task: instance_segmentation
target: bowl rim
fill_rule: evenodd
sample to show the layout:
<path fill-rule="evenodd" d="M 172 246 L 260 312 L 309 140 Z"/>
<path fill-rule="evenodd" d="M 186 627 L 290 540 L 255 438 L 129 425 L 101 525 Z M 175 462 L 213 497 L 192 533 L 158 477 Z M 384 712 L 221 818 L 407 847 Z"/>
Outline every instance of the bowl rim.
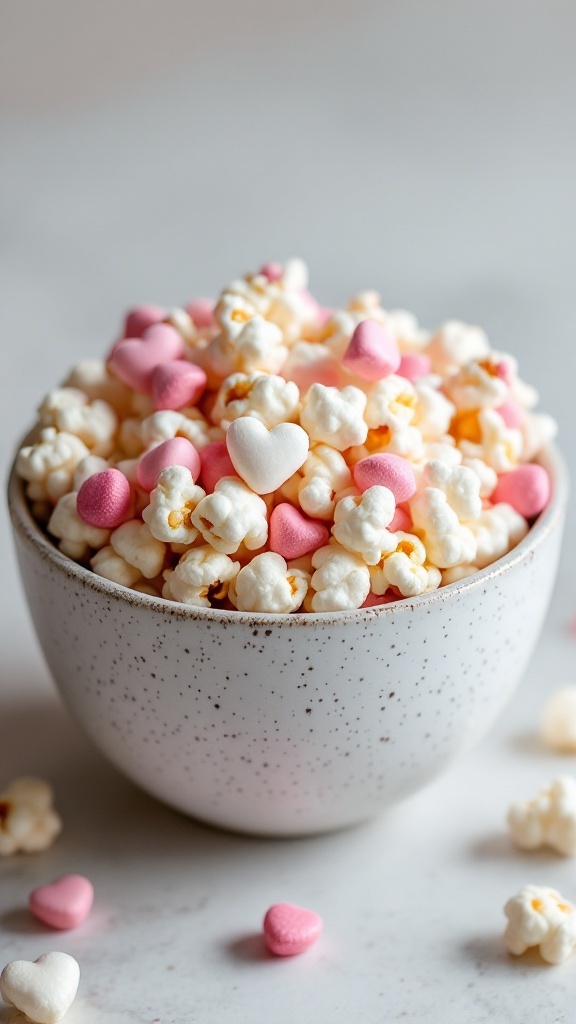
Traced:
<path fill-rule="evenodd" d="M 508 573 L 518 564 L 531 557 L 534 552 L 563 521 L 568 498 L 568 475 L 565 463 L 556 444 L 547 444 L 535 459 L 549 471 L 552 483 L 552 496 L 547 506 L 530 528 L 525 538 L 507 554 L 471 576 L 414 598 L 403 598 L 389 604 L 350 610 L 323 612 L 299 612 L 288 614 L 253 612 L 195 607 L 137 592 L 98 575 L 59 551 L 33 517 L 25 495 L 23 480 L 16 474 L 16 458 L 10 470 L 7 491 L 8 503 L 13 532 L 21 536 L 55 571 L 111 600 L 130 606 L 149 610 L 178 619 L 250 626 L 274 626 L 286 628 L 366 623 L 377 618 L 394 618 L 459 596 L 469 591 L 484 587 L 490 579 Z"/>

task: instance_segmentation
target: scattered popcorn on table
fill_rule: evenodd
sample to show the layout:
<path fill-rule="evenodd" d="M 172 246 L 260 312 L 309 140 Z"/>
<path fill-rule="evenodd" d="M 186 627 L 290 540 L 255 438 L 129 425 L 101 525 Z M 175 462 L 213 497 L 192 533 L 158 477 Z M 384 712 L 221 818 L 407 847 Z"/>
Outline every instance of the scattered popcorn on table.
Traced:
<path fill-rule="evenodd" d="M 356 293 L 342 309 L 326 309 L 308 291 L 308 271 L 301 259 L 271 263 L 226 285 L 216 300 L 196 299 L 171 310 L 145 305 L 129 311 L 106 360 L 81 361 L 41 402 L 36 432 L 18 454 L 15 468 L 23 479 L 32 514 L 64 553 L 113 582 L 138 592 L 190 605 L 275 613 L 338 611 L 408 599 L 468 578 L 515 548 L 550 498 L 549 476 L 535 459 L 557 431 L 553 418 L 534 410 L 538 392 L 520 379 L 515 358 L 493 349 L 481 328 L 450 320 L 429 333 L 405 310 L 387 310 L 374 290 Z M 548 743 L 576 751 L 576 697 L 571 738 L 566 713 L 547 726 Z"/>
<path fill-rule="evenodd" d="M 532 850 L 546 845 L 565 856 L 576 856 L 576 778 L 572 776 L 564 776 L 553 781 L 549 788 L 541 790 L 533 799 L 515 803 L 508 812 L 507 821 L 512 838 L 517 845 L 526 850 Z"/>
<path fill-rule="evenodd" d="M 28 853 L 41 851 L 49 847 L 62 829 L 62 821 L 53 807 L 53 793 L 51 787 L 43 780 L 32 777 L 21 777 L 15 780 L 0 793 L 0 855 L 9 855 L 20 851 Z"/>
<path fill-rule="evenodd" d="M 554 889 L 528 884 L 506 903 L 504 910 L 508 923 L 504 936 L 504 942 L 509 952 L 519 957 L 530 948 L 538 946 L 542 959 L 551 964 L 560 964 L 571 954 L 576 943 L 576 906 L 566 900 Z"/>
<path fill-rule="evenodd" d="M 551 749 L 564 753 L 576 753 L 576 685 L 562 687 L 551 698 L 545 708 L 542 719 L 542 737 L 545 744 Z"/>

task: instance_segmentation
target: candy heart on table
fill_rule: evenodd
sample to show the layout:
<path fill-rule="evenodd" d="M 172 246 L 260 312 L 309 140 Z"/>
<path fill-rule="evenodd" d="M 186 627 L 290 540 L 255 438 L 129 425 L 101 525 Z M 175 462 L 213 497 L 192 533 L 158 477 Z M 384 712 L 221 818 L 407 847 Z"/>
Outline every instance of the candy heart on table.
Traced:
<path fill-rule="evenodd" d="M 269 544 L 270 550 L 281 555 L 287 560 L 298 558 L 327 544 L 329 539 L 329 532 L 326 526 L 321 522 L 310 519 L 305 516 L 296 508 L 288 503 L 280 503 L 273 510 L 270 516 L 269 527 Z"/>
<path fill-rule="evenodd" d="M 185 305 L 186 311 L 192 319 L 196 328 L 200 330 L 215 326 L 214 310 L 215 304 L 213 300 L 206 298 L 199 298 Z"/>
<path fill-rule="evenodd" d="M 401 361 L 401 356 L 394 338 L 390 334 L 382 325 L 373 320 L 365 319 L 355 329 L 342 360 L 344 366 L 357 376 L 365 380 L 374 381 L 380 380 L 397 371 Z"/>
<path fill-rule="evenodd" d="M 151 378 L 151 390 L 153 403 L 156 410 L 179 410 L 186 406 L 194 406 L 201 397 L 205 389 L 207 381 L 207 376 L 204 370 L 195 364 L 184 360 L 158 364 L 153 370 Z"/>
<path fill-rule="evenodd" d="M 272 906 L 265 915 L 263 926 L 266 945 L 271 952 L 279 956 L 289 956 L 304 952 L 316 942 L 322 930 L 322 919 L 313 911 L 288 903 L 279 903 Z"/>
<path fill-rule="evenodd" d="M 131 338 L 140 338 L 145 330 L 149 327 L 162 321 L 166 315 L 166 311 L 161 307 L 153 305 L 141 305 L 129 311 L 126 316 L 125 321 L 123 337 L 126 339 Z"/>
<path fill-rule="evenodd" d="M 236 471 L 229 455 L 225 441 L 214 441 L 199 450 L 199 454 L 201 465 L 200 479 L 204 490 L 208 493 L 212 493 L 221 478 L 227 476 L 237 476 Z"/>
<path fill-rule="evenodd" d="M 379 453 L 360 460 L 354 467 L 353 472 L 354 481 L 362 493 L 371 487 L 377 485 L 387 487 L 394 495 L 397 504 L 405 501 L 414 495 L 416 488 L 416 483 L 413 470 L 409 462 L 403 457 L 390 453 Z"/>
<path fill-rule="evenodd" d="M 177 360 L 184 356 L 184 342 L 179 332 L 169 324 L 157 323 L 145 329 L 141 338 L 132 338 L 124 339 L 117 343 L 109 359 L 110 366 L 117 376 L 130 387 L 139 392 L 149 394 L 152 386 L 152 375 L 155 367 L 161 364 Z"/>
<path fill-rule="evenodd" d="M 120 525 L 131 517 L 133 509 L 132 491 L 128 479 L 119 469 L 110 468 L 94 474 L 84 481 L 77 494 L 76 506 L 79 517 L 85 522 L 95 527 L 112 529 Z"/>
<path fill-rule="evenodd" d="M 72 874 L 64 876 L 53 883 L 36 888 L 29 896 L 29 905 L 32 912 L 37 918 L 52 927 L 58 929 L 69 929 L 77 927 L 85 920 L 89 913 L 93 904 L 94 892 L 91 882 L 85 876 Z"/>
<path fill-rule="evenodd" d="M 12 1004 L 37 1024 L 57 1024 L 65 1014 L 74 1000 L 78 987 L 80 975 L 79 965 L 73 957 L 63 952 L 52 952 L 41 956 L 34 962 L 23 960 L 13 961 L 6 966 L 0 976 L 0 991 L 4 1000 Z"/>
<path fill-rule="evenodd" d="M 491 497 L 493 504 L 506 503 L 510 505 L 525 518 L 529 519 L 539 514 L 546 506 L 549 500 L 551 490 L 550 479 L 546 470 L 540 465 L 534 463 L 519 466 L 509 472 L 502 474 Z"/>
<path fill-rule="evenodd" d="M 228 428 L 226 439 L 229 455 L 237 473 L 257 494 L 266 494 L 275 490 L 288 480 L 303 464 L 307 458 L 309 447 L 309 437 L 305 430 L 297 424 L 289 423 L 280 423 L 269 431 L 262 422 L 250 416 L 243 416 L 233 421 Z"/>
<path fill-rule="evenodd" d="M 143 490 L 150 491 L 155 487 L 157 478 L 162 470 L 173 465 L 183 466 L 189 469 L 195 483 L 199 475 L 201 466 L 199 454 L 190 441 L 182 437 L 175 437 L 158 445 L 141 456 L 136 471 L 137 482 Z"/>

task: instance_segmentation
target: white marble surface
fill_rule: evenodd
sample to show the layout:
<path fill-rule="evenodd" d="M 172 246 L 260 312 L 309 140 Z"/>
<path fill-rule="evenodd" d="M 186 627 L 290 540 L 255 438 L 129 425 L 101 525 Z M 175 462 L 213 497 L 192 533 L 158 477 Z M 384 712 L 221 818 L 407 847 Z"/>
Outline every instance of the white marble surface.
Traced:
<path fill-rule="evenodd" d="M 574 473 L 575 263 L 574 8 L 566 2 L 376 3 L 297 5 L 189 5 L 167 0 L 163 36 L 150 4 L 126 0 L 127 15 L 119 22 L 114 4 L 102 3 L 83 28 L 73 19 L 74 3 L 54 0 L 51 18 L 33 17 L 37 5 L 24 0 L 5 17 L 0 64 L 5 75 L 2 162 L 0 445 L 3 466 L 42 393 L 80 356 L 99 353 L 112 337 L 122 308 L 140 299 L 173 303 L 213 290 L 231 276 L 264 260 L 299 253 L 310 259 L 314 286 L 327 303 L 360 286 L 380 287 L 387 305 L 408 305 L 427 323 L 453 315 L 484 323 L 496 346 L 514 351 L 560 421 L 564 448 Z M 66 824 L 61 840 L 44 856 L 8 859 L 0 863 L 0 946 L 3 961 L 60 948 L 79 957 L 82 988 L 66 1024 L 293 1024 L 401 1021 L 411 1024 L 572 1024 L 576 993 L 574 961 L 552 969 L 530 956 L 515 962 L 502 951 L 503 903 L 524 882 L 550 883 L 575 899 L 574 864 L 552 855 L 513 852 L 502 827 L 507 805 L 576 763 L 545 754 L 535 739 L 539 713 L 548 692 L 573 674 L 575 640 L 565 628 L 574 608 L 574 514 L 569 520 L 562 573 L 550 619 L 521 691 L 489 738 L 446 777 L 381 819 L 353 831 L 302 842 L 263 842 L 209 831 L 165 809 L 125 782 L 90 749 L 59 703 L 42 662 L 19 590 L 4 511 L 0 522 L 3 575 L 1 601 L 0 781 L 31 770 L 52 779 Z M 53 937 L 27 915 L 26 900 L 31 887 L 68 871 L 86 872 L 96 884 L 97 900 L 91 919 L 75 933 Z M 308 955 L 283 963 L 263 957 L 257 930 L 266 907 L 278 899 L 307 904 L 325 916 L 325 935 Z"/>

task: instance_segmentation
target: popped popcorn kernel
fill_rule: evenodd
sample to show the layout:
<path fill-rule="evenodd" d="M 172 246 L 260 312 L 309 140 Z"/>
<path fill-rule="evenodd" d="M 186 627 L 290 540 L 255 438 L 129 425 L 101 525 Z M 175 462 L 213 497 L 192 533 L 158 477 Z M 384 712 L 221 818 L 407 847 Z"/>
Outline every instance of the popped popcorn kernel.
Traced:
<path fill-rule="evenodd" d="M 571 954 L 576 943 L 576 906 L 562 897 L 557 890 L 534 885 L 526 885 L 506 903 L 504 910 L 508 923 L 504 936 L 504 942 L 509 952 L 517 956 L 522 955 L 527 949 L 538 946 L 542 959 L 551 964 L 560 964 Z"/>
<path fill-rule="evenodd" d="M 47 849 L 54 841 L 62 829 L 62 820 L 53 807 L 53 790 L 43 779 L 23 776 L 15 780 L 0 792 L 0 856 L 10 855 L 17 852 L 34 853 Z"/>
<path fill-rule="evenodd" d="M 534 798 L 517 802 L 511 806 L 507 816 L 507 821 L 512 840 L 522 849 L 533 850 L 543 846 L 548 846 L 564 856 L 576 856 L 576 778 L 572 776 L 564 776 L 553 781 L 549 787 L 540 791 Z"/>
<path fill-rule="evenodd" d="M 266 552 L 253 557 L 249 564 L 241 568 L 231 585 L 229 593 L 230 599 L 236 608 L 241 611 L 284 613 L 288 614 L 299 609 L 306 595 L 310 578 L 307 573 L 295 568 L 289 568 L 284 558 L 280 555 L 273 552 Z"/>

